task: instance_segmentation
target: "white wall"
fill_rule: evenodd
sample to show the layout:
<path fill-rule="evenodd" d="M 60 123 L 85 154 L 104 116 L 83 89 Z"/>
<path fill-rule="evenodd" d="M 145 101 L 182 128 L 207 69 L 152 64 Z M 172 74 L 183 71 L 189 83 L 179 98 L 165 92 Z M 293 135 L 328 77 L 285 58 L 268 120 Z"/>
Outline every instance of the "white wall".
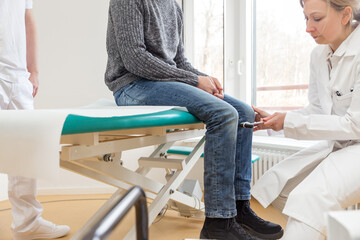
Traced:
<path fill-rule="evenodd" d="M 40 85 L 38 95 L 35 99 L 35 108 L 62 108 L 75 107 L 88 104 L 100 98 L 112 99 L 112 94 L 103 82 L 107 58 L 106 51 L 106 29 L 107 25 L 108 1 L 90 0 L 45 0 L 34 0 L 34 11 L 38 32 L 39 51 Z M 58 182 L 39 181 L 39 194 L 53 194 L 105 192 L 111 190 L 108 186 L 59 168 L 60 177 Z"/>
<path fill-rule="evenodd" d="M 40 84 L 39 93 L 36 99 L 35 104 L 36 108 L 58 108 L 78 106 L 88 104 L 99 98 L 107 98 L 112 99 L 112 95 L 103 82 L 107 58 L 106 51 L 106 34 L 108 5 L 108 1 L 90 0 L 45 0 L 34 0 L 34 12 L 38 28 L 40 79 Z"/>

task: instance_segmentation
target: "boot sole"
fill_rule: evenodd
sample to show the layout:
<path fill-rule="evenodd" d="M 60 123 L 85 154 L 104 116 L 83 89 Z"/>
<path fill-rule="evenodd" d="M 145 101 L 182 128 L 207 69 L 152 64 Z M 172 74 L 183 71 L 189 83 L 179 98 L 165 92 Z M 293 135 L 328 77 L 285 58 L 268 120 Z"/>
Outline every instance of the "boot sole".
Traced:
<path fill-rule="evenodd" d="M 253 229 L 243 224 L 240 224 L 247 232 L 256 237 L 269 240 L 275 240 L 279 239 L 283 236 L 284 232 L 282 228 L 281 231 L 278 232 L 273 234 L 262 234 L 253 230 Z"/>
<path fill-rule="evenodd" d="M 208 239 L 201 233 L 200 235 L 200 239 Z"/>
<path fill-rule="evenodd" d="M 200 239 L 204 239 L 213 240 L 217 240 L 215 239 L 211 239 L 207 238 L 204 234 L 201 233 L 200 235 Z"/>

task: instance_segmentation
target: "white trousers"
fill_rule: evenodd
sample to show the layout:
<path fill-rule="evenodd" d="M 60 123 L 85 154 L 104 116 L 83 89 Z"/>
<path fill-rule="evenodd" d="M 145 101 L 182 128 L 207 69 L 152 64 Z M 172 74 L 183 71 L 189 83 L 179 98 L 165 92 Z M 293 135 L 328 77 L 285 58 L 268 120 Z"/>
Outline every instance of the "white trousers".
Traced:
<path fill-rule="evenodd" d="M 316 230 L 310 226 L 304 223 L 292 218 L 289 218 L 287 224 L 286 230 L 284 236 L 280 239 L 285 240 L 324 240 L 326 239 L 325 235 Z"/>
<path fill-rule="evenodd" d="M 311 147 L 303 150 L 279 163 L 264 174 L 254 186 L 252 190 L 253 195 L 265 207 L 271 204 L 282 210 L 284 214 L 290 217 L 285 233 L 286 239 L 297 239 L 299 238 L 312 240 L 315 239 L 306 235 L 309 231 L 293 230 L 296 229 L 304 229 L 309 227 L 318 232 L 321 240 L 321 235 L 326 235 L 326 222 L 327 212 L 339 210 L 360 202 L 360 176 L 359 172 L 360 166 L 360 143 L 351 144 L 342 148 L 338 148 L 337 142 L 323 142 Z"/>
<path fill-rule="evenodd" d="M 24 232 L 29 230 L 36 226 L 43 210 L 42 206 L 36 199 L 37 183 L 35 179 L 15 176 L 8 176 L 9 183 L 8 188 L 8 196 L 12 206 L 12 215 L 13 217 L 12 230 L 16 232 Z M 29 80 L 25 79 L 15 83 L 4 81 L 0 79 L 0 110 L 6 110 L 25 109 L 23 110 L 33 109 L 33 95 L 32 97 L 33 87 Z"/>

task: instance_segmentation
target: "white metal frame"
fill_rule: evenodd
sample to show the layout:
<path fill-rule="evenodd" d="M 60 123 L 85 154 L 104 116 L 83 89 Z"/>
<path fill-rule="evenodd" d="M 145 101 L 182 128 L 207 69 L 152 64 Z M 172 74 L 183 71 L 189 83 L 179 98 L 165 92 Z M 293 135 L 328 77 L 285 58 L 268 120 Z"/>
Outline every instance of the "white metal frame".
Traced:
<path fill-rule="evenodd" d="M 224 67 L 225 71 L 225 89 L 227 93 L 249 104 L 252 102 L 253 84 L 252 80 L 253 74 L 253 5 L 253 0 L 226 0 L 225 3 L 224 41 L 225 49 L 225 63 Z"/>
<path fill-rule="evenodd" d="M 230 95 L 250 104 L 251 104 L 254 96 L 255 83 L 252 81 L 255 70 L 253 52 L 254 25 L 253 16 L 254 0 L 224 0 L 224 78 L 225 92 Z M 194 62 L 194 13 L 194 0 L 183 0 L 184 24 L 184 42 L 187 59 L 191 62 Z"/>
<path fill-rule="evenodd" d="M 60 165 L 61 167 L 74 172 L 120 188 L 113 196 L 136 185 L 142 187 L 146 192 L 147 198 L 154 199 L 148 209 L 149 213 L 149 227 L 163 207 L 167 204 L 180 203 L 188 206 L 192 208 L 196 211 L 203 212 L 204 204 L 195 199 L 176 190 L 194 166 L 203 152 L 205 139 L 204 135 L 205 133 L 204 124 L 199 124 L 177 125 L 172 126 L 102 132 L 68 135 L 64 135 L 61 140 L 61 144 L 65 144 L 62 148 L 60 156 Z M 158 145 L 155 151 L 147 158 L 143 157 L 139 159 L 139 168 L 134 172 L 122 166 L 121 156 L 121 152 L 127 150 L 144 147 L 154 145 Z M 168 159 L 166 153 L 175 142 L 195 137 L 202 137 L 191 154 L 184 159 Z M 165 185 L 146 176 L 152 168 L 164 168 L 166 172 L 170 177 Z M 114 199 L 112 196 L 98 211 L 92 218 L 93 219 L 103 211 L 107 209 Z M 135 225 L 125 238 L 126 239 L 134 239 L 135 233 Z"/>
<path fill-rule="evenodd" d="M 184 35 L 183 33 L 185 53 L 186 57 L 190 63 L 194 63 L 195 61 L 195 37 L 194 30 L 195 32 L 194 23 L 194 1 L 196 0 L 183 0 L 182 3 L 184 18 L 184 30 L 183 28 Z"/>

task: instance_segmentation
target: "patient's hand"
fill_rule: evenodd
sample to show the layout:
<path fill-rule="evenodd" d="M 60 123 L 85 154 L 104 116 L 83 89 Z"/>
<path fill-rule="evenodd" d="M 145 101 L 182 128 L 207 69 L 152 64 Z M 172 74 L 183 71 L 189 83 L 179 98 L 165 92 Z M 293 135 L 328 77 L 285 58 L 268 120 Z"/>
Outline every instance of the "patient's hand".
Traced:
<path fill-rule="evenodd" d="M 211 94 L 216 96 L 217 95 L 221 94 L 218 89 L 215 82 L 214 81 L 211 77 L 207 76 L 200 76 L 198 77 L 199 81 L 198 85 L 197 87 Z"/>
<path fill-rule="evenodd" d="M 267 112 L 253 106 L 252 107 L 255 113 L 255 122 L 259 122 L 264 120 L 263 119 L 270 116 L 272 114 L 267 113 Z M 264 124 L 261 124 L 254 126 L 253 132 L 254 130 L 254 132 L 260 130 L 267 129 L 269 129 L 264 127 Z"/>
<path fill-rule="evenodd" d="M 255 119 L 256 122 L 263 120 L 262 119 L 267 117 L 271 115 L 272 114 L 267 113 L 267 112 L 253 106 L 252 107 L 253 109 L 256 114 Z"/>
<path fill-rule="evenodd" d="M 214 96 L 219 97 L 217 98 L 223 99 L 224 97 L 223 88 L 221 84 L 218 79 L 214 77 L 210 77 L 213 81 L 218 91 L 218 93 L 214 93 Z"/>

